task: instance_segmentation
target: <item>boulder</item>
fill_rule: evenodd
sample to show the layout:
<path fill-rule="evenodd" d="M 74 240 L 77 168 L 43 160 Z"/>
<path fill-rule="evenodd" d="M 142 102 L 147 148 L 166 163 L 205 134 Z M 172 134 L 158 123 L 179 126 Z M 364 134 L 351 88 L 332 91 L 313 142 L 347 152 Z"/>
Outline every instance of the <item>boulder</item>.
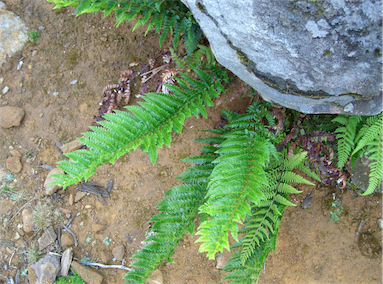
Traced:
<path fill-rule="evenodd" d="M 37 277 L 37 281 L 34 283 L 49 284 L 53 284 L 60 270 L 60 262 L 58 256 L 47 255 L 42 259 L 41 259 L 37 262 L 31 265 L 30 268 L 33 268 Z"/>
<path fill-rule="evenodd" d="M 0 39 L 1 37 L 0 46 L 0 67 L 6 60 L 7 56 L 11 57 L 13 54 L 22 49 L 25 44 L 28 40 L 28 29 L 24 22 L 16 15 L 12 12 L 7 10 L 6 5 L 2 2 L 0 2 Z"/>
<path fill-rule="evenodd" d="M 363 0 L 359 1 L 331 0 L 316 1 L 238 0 L 224 1 L 182 0 L 192 12 L 208 39 L 218 61 L 255 89 L 265 100 L 306 113 L 341 113 L 363 115 L 375 115 L 382 111 L 382 1 Z"/>

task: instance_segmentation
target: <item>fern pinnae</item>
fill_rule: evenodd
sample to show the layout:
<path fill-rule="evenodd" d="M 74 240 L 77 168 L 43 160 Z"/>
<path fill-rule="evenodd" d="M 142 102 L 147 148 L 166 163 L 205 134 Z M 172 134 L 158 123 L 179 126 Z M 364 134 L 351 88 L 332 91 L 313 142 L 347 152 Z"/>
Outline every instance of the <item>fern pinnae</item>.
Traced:
<path fill-rule="evenodd" d="M 140 146 L 143 151 L 147 152 L 152 163 L 154 164 L 157 158 L 157 148 L 162 147 L 163 144 L 169 145 L 171 141 L 170 131 L 181 132 L 186 118 L 192 115 L 191 108 L 195 108 L 194 115 L 197 116 L 201 113 L 206 116 L 206 110 L 204 105 L 205 101 L 201 94 L 208 95 L 207 91 L 211 86 L 196 80 L 187 75 L 181 75 L 178 81 L 186 84 L 185 80 L 197 88 L 194 89 L 183 90 L 176 86 L 172 86 L 173 95 L 163 94 L 156 94 L 151 98 L 141 103 L 141 106 L 128 106 L 126 107 L 130 113 L 119 111 L 105 115 L 106 121 L 99 124 L 105 127 L 92 127 L 93 132 L 84 133 L 84 137 L 78 139 L 89 147 L 88 151 L 92 154 L 85 156 L 92 159 L 85 169 L 73 168 L 66 175 L 59 178 L 55 184 L 61 184 L 65 188 L 71 184 L 77 183 L 90 176 L 98 166 L 105 162 L 109 162 L 113 163 L 118 157 L 135 149 Z M 217 92 L 212 93 L 213 97 L 223 90 L 219 80 L 215 80 L 212 84 Z M 156 107 L 156 99 L 160 100 L 160 105 L 169 102 L 173 102 L 165 108 Z M 84 152 L 77 152 L 78 156 L 73 156 L 74 159 L 73 164 Z M 203 74 L 204 78 L 208 75 L 199 71 L 198 74 Z M 150 93 L 145 96 L 151 96 Z M 123 137 L 119 137 L 122 133 Z M 206 102 L 209 105 L 210 101 Z"/>

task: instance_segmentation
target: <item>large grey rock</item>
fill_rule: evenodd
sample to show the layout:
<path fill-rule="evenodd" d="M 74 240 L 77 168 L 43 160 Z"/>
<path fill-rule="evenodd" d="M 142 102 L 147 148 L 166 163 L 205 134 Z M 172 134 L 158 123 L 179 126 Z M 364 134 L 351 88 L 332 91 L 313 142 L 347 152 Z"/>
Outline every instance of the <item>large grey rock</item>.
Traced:
<path fill-rule="evenodd" d="M 12 56 L 16 52 L 22 49 L 24 45 L 28 40 L 28 29 L 22 20 L 16 15 L 12 11 L 7 11 L 4 3 L 0 1 L 0 56 L 0 67 L 5 61 L 7 56 Z"/>
<path fill-rule="evenodd" d="M 382 112 L 382 1 L 364 0 L 359 1 L 331 0 L 302 1 L 292 0 L 252 0 L 209 1 L 205 0 L 182 0 L 190 9 L 206 35 L 219 62 L 257 90 L 265 100 L 307 113 L 340 113 L 373 115 Z"/>
<path fill-rule="evenodd" d="M 42 259 L 41 259 L 37 262 L 31 265 L 31 267 L 35 271 L 37 278 L 36 284 L 53 284 L 59 271 L 60 271 L 60 262 L 58 256 L 47 255 Z"/>

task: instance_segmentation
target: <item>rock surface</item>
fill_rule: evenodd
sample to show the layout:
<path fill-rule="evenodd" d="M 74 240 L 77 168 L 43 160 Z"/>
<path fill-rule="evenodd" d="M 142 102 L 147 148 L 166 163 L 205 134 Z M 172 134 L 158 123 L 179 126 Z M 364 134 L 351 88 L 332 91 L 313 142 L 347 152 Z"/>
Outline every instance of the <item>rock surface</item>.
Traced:
<path fill-rule="evenodd" d="M 12 157 L 7 158 L 6 163 L 6 167 L 9 171 L 13 173 L 17 173 L 21 172 L 22 168 L 22 164 L 19 157 L 12 156 Z"/>
<path fill-rule="evenodd" d="M 223 252 L 218 255 L 217 259 L 217 263 L 216 268 L 220 270 L 224 269 L 231 255 L 231 254 L 228 250 L 224 249 Z"/>
<path fill-rule="evenodd" d="M 39 251 L 43 250 L 44 249 L 53 243 L 54 243 L 57 237 L 57 236 L 52 226 L 50 226 L 45 230 L 43 234 L 38 240 L 39 247 Z"/>
<path fill-rule="evenodd" d="M 2 2 L 0 2 L 0 39 L 1 37 L 0 46 L 0 66 L 6 61 L 6 57 L 11 56 L 16 52 L 22 49 L 25 44 L 28 40 L 28 29 L 22 20 L 12 12 L 6 10 L 6 5 Z"/>
<path fill-rule="evenodd" d="M 61 238 L 61 246 L 64 247 L 73 246 L 74 244 L 74 240 L 70 233 L 64 232 L 63 231 Z"/>
<path fill-rule="evenodd" d="M 55 178 L 51 176 L 54 174 L 64 174 L 64 173 L 61 169 L 57 168 L 54 168 L 49 172 L 47 177 L 44 183 L 45 190 L 45 194 L 48 195 L 52 195 L 60 189 L 62 188 L 61 186 L 57 185 L 49 185 L 51 182 L 55 180 Z"/>
<path fill-rule="evenodd" d="M 101 284 L 103 278 L 104 277 L 92 269 L 82 265 L 75 261 L 72 261 L 71 266 L 72 269 L 75 270 L 78 275 L 88 284 Z"/>
<path fill-rule="evenodd" d="M 225 1 L 183 0 L 190 10 L 206 35 L 219 62 L 255 89 L 265 100 L 307 113 L 343 113 L 365 115 L 373 115 L 382 112 L 382 1 L 372 1 L 368 0 L 356 1 L 332 0 L 316 1 L 239 0 Z"/>
<path fill-rule="evenodd" d="M 69 269 L 70 269 L 70 265 L 72 261 L 73 255 L 73 249 L 71 248 L 69 248 L 64 251 L 64 252 L 61 259 L 61 267 L 60 276 L 65 277 L 69 276 L 68 275 Z"/>
<path fill-rule="evenodd" d="M 61 151 L 62 149 L 63 153 L 67 153 L 72 152 L 81 148 L 84 144 L 78 140 L 77 139 L 61 146 Z"/>
<path fill-rule="evenodd" d="M 22 211 L 23 228 L 24 232 L 28 233 L 31 232 L 34 224 L 33 219 L 33 214 L 31 209 L 27 208 Z"/>
<path fill-rule="evenodd" d="M 14 126 L 19 126 L 23 118 L 24 118 L 25 112 L 22 108 L 11 106 L 7 106 L 3 107 L 0 107 L 0 127 L 5 128 L 10 128 Z M 1 18 L 1 14 L 0 12 L 0 16 Z"/>
<path fill-rule="evenodd" d="M 153 271 L 152 275 L 145 281 L 145 284 L 162 284 L 164 283 L 163 278 L 162 272 L 161 271 L 157 269 L 158 270 Z"/>
<path fill-rule="evenodd" d="M 57 276 L 60 269 L 60 265 L 59 258 L 56 256 L 48 255 L 41 259 L 32 265 L 31 266 L 35 272 L 37 277 L 37 281 L 34 283 L 43 284 L 53 284 Z"/>
<path fill-rule="evenodd" d="M 121 246 L 115 246 L 117 247 L 113 248 L 112 253 L 114 257 L 115 257 L 117 261 L 122 261 L 124 257 L 125 251 L 125 249 L 123 245 L 119 245 Z"/>

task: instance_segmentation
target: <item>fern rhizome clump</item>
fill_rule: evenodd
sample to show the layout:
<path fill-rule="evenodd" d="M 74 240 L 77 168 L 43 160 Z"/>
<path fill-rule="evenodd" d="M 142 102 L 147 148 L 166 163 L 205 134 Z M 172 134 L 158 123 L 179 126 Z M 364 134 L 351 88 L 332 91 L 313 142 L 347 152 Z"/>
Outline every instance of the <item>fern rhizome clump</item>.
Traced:
<path fill-rule="evenodd" d="M 278 233 L 286 206 L 295 206 L 289 199 L 289 194 L 301 193 L 295 186 L 301 184 L 314 185 L 297 173 L 302 173 L 318 181 L 323 180 L 325 173 L 318 171 L 313 157 L 327 151 L 329 164 L 338 159 L 336 170 L 341 181 L 345 183 L 345 176 L 342 171 L 345 164 L 364 154 L 369 154 L 371 161 L 370 185 L 365 194 L 371 194 L 382 181 L 382 114 L 372 117 L 338 116 L 326 125 L 318 124 L 316 129 L 311 126 L 305 129 L 297 124 L 302 120 L 291 114 L 294 126 L 289 129 L 285 119 L 286 113 L 264 102 L 255 102 L 248 107 L 246 113 L 240 114 L 226 110 L 222 111 L 229 123 L 221 128 L 210 130 L 211 137 L 195 140 L 204 143 L 200 155 L 183 159 L 182 161 L 195 164 L 176 178 L 183 183 L 167 191 L 164 198 L 157 206 L 160 212 L 149 220 L 153 225 L 147 233 L 144 247 L 131 257 L 136 261 L 131 264 L 132 270 L 125 275 L 126 283 L 143 283 L 159 265 L 170 260 L 176 247 L 187 232 L 198 235 L 197 242 L 201 243 L 199 252 L 205 252 L 211 260 L 225 248 L 234 252 L 223 271 L 227 274 L 222 278 L 233 283 L 256 283 L 269 252 L 275 250 Z M 207 118 L 207 107 L 214 106 L 214 100 L 224 91 L 223 82 L 229 83 L 228 75 L 216 62 L 209 47 L 198 45 L 202 32 L 192 15 L 180 1 L 163 0 L 159 1 L 141 0 L 125 1 L 103 0 L 47 0 L 56 3 L 55 8 L 70 6 L 76 7 L 76 15 L 102 10 L 107 15 L 116 13 L 117 26 L 126 20 L 137 20 L 135 27 L 147 24 L 146 34 L 153 28 L 160 34 L 159 44 L 162 45 L 168 35 L 173 36 L 173 48 L 177 48 L 179 41 L 183 38 L 188 55 L 183 58 L 177 56 L 175 51 L 170 48 L 172 58 L 177 64 L 178 72 L 171 84 L 164 84 L 169 93 L 147 93 L 142 96 L 143 102 L 104 114 L 103 119 L 80 139 L 88 148 L 64 154 L 69 160 L 58 161 L 58 167 L 64 171 L 65 175 L 56 175 L 54 183 L 66 187 L 89 179 L 95 172 L 96 168 L 105 163 L 114 163 L 120 156 L 138 148 L 147 153 L 152 163 L 157 162 L 157 148 L 171 145 L 173 132 L 181 133 L 185 119 L 191 116 Z M 334 152 L 329 146 L 325 145 L 326 139 L 338 144 L 338 151 Z M 337 135 L 326 132 L 329 125 L 332 131 L 337 127 L 336 123 L 340 124 L 336 131 Z M 230 246 L 229 238 L 236 242 Z M 201 220 L 196 229 L 196 220 Z"/>

